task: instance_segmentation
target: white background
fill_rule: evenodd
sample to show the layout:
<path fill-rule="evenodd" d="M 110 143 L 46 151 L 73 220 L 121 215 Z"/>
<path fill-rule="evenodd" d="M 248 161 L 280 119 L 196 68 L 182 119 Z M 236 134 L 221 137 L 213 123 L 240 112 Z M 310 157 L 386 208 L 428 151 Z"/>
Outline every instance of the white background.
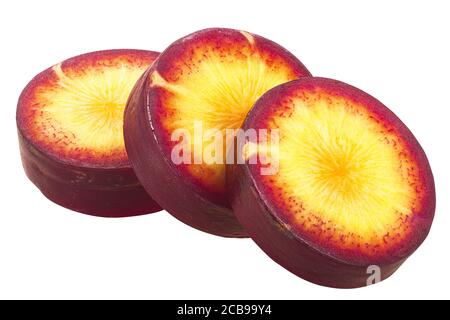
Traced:
<path fill-rule="evenodd" d="M 1 120 L 0 243 L 0 298 L 244 298 L 248 299 L 377 298 L 450 298 L 450 208 L 449 204 L 450 176 L 450 35 L 450 7 L 448 1 L 280 1 L 131 1 L 15 1 L 0 1 L 0 68 Z M 142 217 L 112 220 L 92 217 L 72 212 L 50 202 L 28 181 L 21 167 L 16 134 L 15 113 L 17 99 L 22 89 L 35 74 L 68 57 L 95 50 L 117 48 L 136 48 L 160 51 L 175 40 L 191 32 L 208 27 L 228 27 L 245 30 L 262 35 L 279 43 L 298 56 L 314 75 L 335 78 L 357 86 L 378 98 L 393 110 L 411 129 L 427 153 L 435 176 L 437 193 L 436 217 L 430 235 L 421 247 L 390 279 L 375 286 L 353 290 L 339 290 L 320 287 L 299 279 L 273 262 L 249 240 L 227 239 L 212 236 L 187 227 L 164 212 Z"/>

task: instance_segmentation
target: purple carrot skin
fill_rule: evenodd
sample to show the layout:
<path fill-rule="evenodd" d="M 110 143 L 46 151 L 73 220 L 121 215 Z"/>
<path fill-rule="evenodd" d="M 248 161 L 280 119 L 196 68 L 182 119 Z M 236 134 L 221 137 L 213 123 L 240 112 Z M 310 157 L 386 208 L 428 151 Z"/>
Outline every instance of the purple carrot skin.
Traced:
<path fill-rule="evenodd" d="M 272 259 L 291 272 L 304 279 L 320 285 L 339 288 L 361 287 L 372 283 L 374 270 L 379 269 L 379 281 L 388 278 L 422 243 L 430 230 L 435 210 L 435 193 L 433 177 L 425 153 L 411 132 L 392 112 L 376 99 L 356 88 L 338 81 L 321 78 L 305 78 L 275 87 L 258 100 L 246 119 L 242 129 L 278 129 L 280 134 L 278 154 L 280 167 L 274 175 L 261 175 L 262 164 L 231 165 L 227 167 L 227 184 L 231 205 L 239 221 L 253 239 Z"/>
<path fill-rule="evenodd" d="M 28 177 L 42 192 L 47 198 L 64 207 L 87 214 L 105 217 L 126 217 L 154 212 L 162 210 L 155 201 L 151 199 L 140 184 L 127 158 L 122 136 L 123 114 L 127 97 L 137 79 L 156 58 L 159 53 L 140 50 L 109 50 L 85 54 L 67 60 L 46 70 L 35 77 L 24 90 L 19 99 L 17 111 L 17 121 L 20 150 L 23 166 Z"/>
<path fill-rule="evenodd" d="M 214 165 L 186 163 L 174 164 L 171 158 L 172 151 L 179 141 L 172 141 L 172 134 L 178 129 L 185 129 L 194 137 L 194 123 L 199 122 L 205 129 L 234 129 L 239 128 L 245 116 L 257 98 L 269 89 L 279 84 L 310 74 L 300 61 L 285 49 L 269 40 L 243 31 L 227 29 L 206 29 L 187 36 L 175 42 L 164 51 L 136 86 L 129 100 L 125 114 L 125 124 L 124 131 L 126 148 L 138 178 L 151 196 L 165 209 L 179 220 L 195 228 L 213 234 L 226 237 L 246 237 L 247 233 L 238 223 L 228 203 L 225 188 L 225 164 Z"/>
<path fill-rule="evenodd" d="M 19 133 L 20 148 L 23 166 L 28 177 L 41 191 L 45 196 L 54 202 L 66 208 L 91 215 L 107 217 L 124 217 L 160 211 L 161 209 L 148 195 L 137 179 L 132 169 L 128 168 L 109 169 L 89 168 L 82 168 L 62 163 L 49 157 L 36 149 Z"/>

